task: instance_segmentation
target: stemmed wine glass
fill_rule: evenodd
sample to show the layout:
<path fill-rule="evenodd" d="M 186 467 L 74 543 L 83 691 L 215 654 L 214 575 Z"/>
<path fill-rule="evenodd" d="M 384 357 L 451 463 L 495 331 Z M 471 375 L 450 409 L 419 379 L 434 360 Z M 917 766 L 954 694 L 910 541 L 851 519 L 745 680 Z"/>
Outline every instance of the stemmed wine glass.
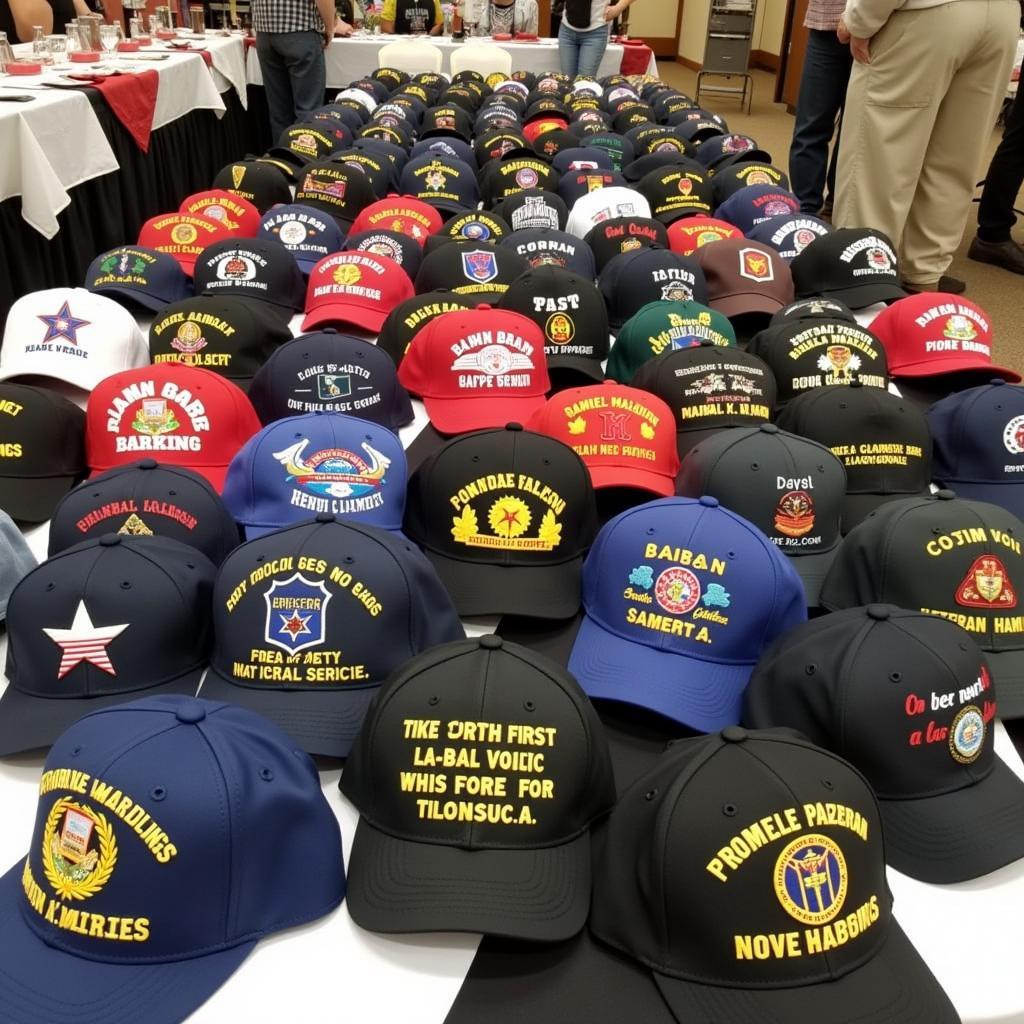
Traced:
<path fill-rule="evenodd" d="M 104 52 L 109 57 L 115 50 L 119 41 L 119 26 L 110 24 L 105 24 L 100 26 L 100 42 Z"/>

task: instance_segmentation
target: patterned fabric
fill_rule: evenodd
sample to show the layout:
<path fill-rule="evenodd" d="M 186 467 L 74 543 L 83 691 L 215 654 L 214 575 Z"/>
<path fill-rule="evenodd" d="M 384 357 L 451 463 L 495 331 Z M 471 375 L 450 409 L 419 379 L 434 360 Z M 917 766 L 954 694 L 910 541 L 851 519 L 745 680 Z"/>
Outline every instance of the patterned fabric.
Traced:
<path fill-rule="evenodd" d="M 836 31 L 839 19 L 843 12 L 846 5 L 844 0 L 810 0 L 803 25 L 809 29 L 825 31 Z"/>
<path fill-rule="evenodd" d="M 325 28 L 314 0 L 252 0 L 252 17 L 253 27 L 256 32 L 273 33 L 285 33 L 307 31 L 324 32 Z"/>

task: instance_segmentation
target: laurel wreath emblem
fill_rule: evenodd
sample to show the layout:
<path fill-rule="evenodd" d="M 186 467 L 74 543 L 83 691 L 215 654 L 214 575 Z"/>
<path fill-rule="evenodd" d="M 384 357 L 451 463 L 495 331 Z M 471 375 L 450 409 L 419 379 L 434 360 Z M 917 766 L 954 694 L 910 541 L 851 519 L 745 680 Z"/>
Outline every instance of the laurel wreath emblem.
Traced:
<path fill-rule="evenodd" d="M 103 815 L 68 798 L 62 798 L 55 803 L 50 811 L 44 827 L 43 850 L 43 867 L 46 878 L 56 893 L 63 898 L 83 900 L 99 892 L 110 878 L 117 861 L 117 845 L 112 826 Z M 93 863 L 88 858 L 79 865 L 74 865 L 61 854 L 56 830 L 62 816 L 67 809 L 73 809 L 87 816 L 94 822 L 98 846 Z"/>

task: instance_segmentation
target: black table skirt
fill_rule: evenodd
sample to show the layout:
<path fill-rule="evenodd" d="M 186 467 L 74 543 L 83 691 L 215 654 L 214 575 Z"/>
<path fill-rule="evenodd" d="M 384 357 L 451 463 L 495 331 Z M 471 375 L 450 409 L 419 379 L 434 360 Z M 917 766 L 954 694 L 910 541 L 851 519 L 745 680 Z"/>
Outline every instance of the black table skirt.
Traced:
<path fill-rule="evenodd" d="M 58 217 L 60 231 L 48 241 L 22 219 L 20 196 L 0 203 L 0 252 L 4 268 L 0 275 L 0 323 L 15 299 L 28 292 L 50 287 L 80 285 L 90 261 L 99 253 L 117 245 L 136 242 L 140 226 L 151 216 L 177 209 L 185 195 L 207 188 L 221 166 L 248 153 L 264 152 L 270 141 L 263 88 L 250 88 L 247 112 L 233 89 L 221 95 L 227 112 L 219 119 L 213 111 L 197 110 L 151 133 L 149 152 L 143 154 L 97 92 L 88 90 L 90 100 L 121 169 L 85 183 L 70 191 L 72 202 Z"/>

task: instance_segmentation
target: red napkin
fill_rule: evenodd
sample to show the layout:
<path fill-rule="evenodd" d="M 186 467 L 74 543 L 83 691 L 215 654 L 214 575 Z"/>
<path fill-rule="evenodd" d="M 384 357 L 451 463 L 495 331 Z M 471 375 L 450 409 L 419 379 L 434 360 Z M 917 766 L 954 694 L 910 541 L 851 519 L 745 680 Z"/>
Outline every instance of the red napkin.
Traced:
<path fill-rule="evenodd" d="M 148 152 L 149 141 L 153 123 L 159 78 L 156 70 L 146 70 L 135 74 L 105 75 L 92 76 L 88 84 L 99 90 L 112 112 L 131 135 L 142 152 Z"/>
<path fill-rule="evenodd" d="M 649 66 L 652 54 L 651 48 L 640 40 L 629 40 L 623 42 L 623 54 L 620 73 L 627 76 L 634 75 L 642 75 L 646 73 Z"/>

